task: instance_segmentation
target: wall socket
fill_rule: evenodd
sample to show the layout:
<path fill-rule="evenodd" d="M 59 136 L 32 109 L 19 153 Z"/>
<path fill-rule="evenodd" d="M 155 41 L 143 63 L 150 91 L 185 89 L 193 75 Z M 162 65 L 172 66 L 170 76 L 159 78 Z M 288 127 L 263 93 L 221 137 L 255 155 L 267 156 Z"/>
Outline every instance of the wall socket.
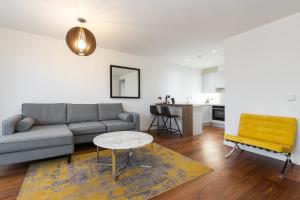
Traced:
<path fill-rule="evenodd" d="M 294 94 L 289 94 L 286 96 L 286 100 L 289 101 L 296 101 L 296 95 Z"/>

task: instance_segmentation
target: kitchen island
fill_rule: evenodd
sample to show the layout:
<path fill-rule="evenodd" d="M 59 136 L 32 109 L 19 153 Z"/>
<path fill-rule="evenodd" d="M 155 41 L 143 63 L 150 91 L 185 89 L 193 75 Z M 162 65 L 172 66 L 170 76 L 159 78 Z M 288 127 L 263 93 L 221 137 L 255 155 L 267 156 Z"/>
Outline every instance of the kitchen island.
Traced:
<path fill-rule="evenodd" d="M 184 137 L 192 136 L 195 135 L 202 134 L 202 115 L 203 117 L 202 110 L 202 106 L 199 104 L 161 104 L 160 103 L 156 104 L 158 107 L 163 106 L 167 106 L 169 107 L 172 114 L 180 116 L 177 119 L 179 126 Z M 173 122 L 174 127 L 172 128 L 176 128 Z"/>

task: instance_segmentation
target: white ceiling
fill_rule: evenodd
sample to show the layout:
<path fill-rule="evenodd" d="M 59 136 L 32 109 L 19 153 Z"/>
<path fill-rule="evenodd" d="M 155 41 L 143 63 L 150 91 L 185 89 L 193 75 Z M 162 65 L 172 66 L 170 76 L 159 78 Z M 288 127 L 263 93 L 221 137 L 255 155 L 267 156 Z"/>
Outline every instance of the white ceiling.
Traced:
<path fill-rule="evenodd" d="M 300 11 L 300 0 L 294 0 L 1 0 L 0 11 L 0 26 L 43 35 L 64 39 L 67 30 L 78 24 L 76 17 L 83 17 L 88 20 L 86 27 L 92 31 L 97 39 L 98 47 L 106 48 L 154 58 L 171 62 L 182 65 L 203 68 L 211 66 L 221 65 L 224 61 L 223 42 L 226 38 L 286 16 Z M 214 55 L 211 50 L 217 50 Z M 203 55 L 200 60 L 197 55 Z"/>

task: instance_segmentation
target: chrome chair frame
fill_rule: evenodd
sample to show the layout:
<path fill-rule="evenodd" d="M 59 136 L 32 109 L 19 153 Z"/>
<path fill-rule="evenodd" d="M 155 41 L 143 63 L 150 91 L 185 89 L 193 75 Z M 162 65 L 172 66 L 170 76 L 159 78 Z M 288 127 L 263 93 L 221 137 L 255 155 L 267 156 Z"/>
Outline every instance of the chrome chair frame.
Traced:
<path fill-rule="evenodd" d="M 234 146 L 229 153 L 225 155 L 225 158 L 229 158 L 234 151 L 238 148 L 241 152 L 244 151 L 244 150 L 239 147 L 239 144 L 252 147 L 259 149 L 268 151 L 269 152 L 280 154 L 282 155 L 283 154 L 286 158 L 284 165 L 280 172 L 279 176 L 280 178 L 284 177 L 285 173 L 286 173 L 288 164 L 290 163 L 293 168 L 294 165 L 291 159 L 291 153 L 281 153 L 274 151 L 262 148 L 261 148 L 254 146 L 246 144 L 234 142 L 229 140 L 226 140 L 235 144 L 234 145 Z"/>

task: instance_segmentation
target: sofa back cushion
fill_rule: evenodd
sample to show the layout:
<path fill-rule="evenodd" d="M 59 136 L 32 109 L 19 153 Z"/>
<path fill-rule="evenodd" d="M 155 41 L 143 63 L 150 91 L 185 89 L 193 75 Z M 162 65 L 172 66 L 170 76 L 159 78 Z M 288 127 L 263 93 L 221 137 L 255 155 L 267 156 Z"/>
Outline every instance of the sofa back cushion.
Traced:
<path fill-rule="evenodd" d="M 109 120 L 118 119 L 119 114 L 123 112 L 124 112 L 123 108 L 121 103 L 105 103 L 107 104 L 100 103 L 102 104 L 98 104 L 99 118 L 100 122 L 102 120 Z"/>
<path fill-rule="evenodd" d="M 66 108 L 66 104 L 65 103 L 45 104 L 40 104 L 26 103 L 22 105 L 22 114 L 24 118 L 26 117 L 30 117 L 34 119 L 35 120 L 34 125 L 49 125 L 62 124 L 66 124 L 67 120 Z"/>
<path fill-rule="evenodd" d="M 98 108 L 97 104 L 68 104 L 67 107 L 67 123 L 89 122 L 94 121 L 98 121 L 99 116 L 98 112 Z"/>

